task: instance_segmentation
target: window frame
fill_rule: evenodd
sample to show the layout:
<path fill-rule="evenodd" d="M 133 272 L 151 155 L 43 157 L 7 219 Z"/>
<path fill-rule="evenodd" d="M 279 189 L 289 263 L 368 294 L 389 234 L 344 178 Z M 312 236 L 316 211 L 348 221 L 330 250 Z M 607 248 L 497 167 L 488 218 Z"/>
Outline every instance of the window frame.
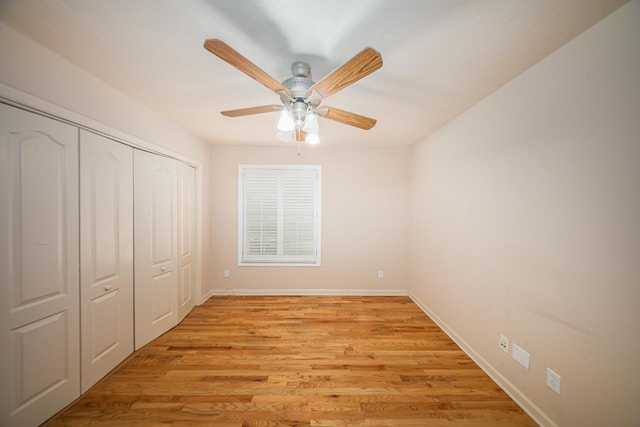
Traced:
<path fill-rule="evenodd" d="M 238 168 L 238 266 L 305 267 L 312 267 L 321 266 L 321 244 L 322 240 L 321 225 L 322 224 L 321 217 L 322 210 L 321 206 L 322 196 L 322 165 L 263 164 L 240 164 Z M 314 241 L 316 252 L 314 260 L 301 260 L 297 261 L 290 259 L 286 259 L 286 255 L 277 255 L 270 260 L 246 260 L 244 256 L 245 234 L 245 190 L 244 175 L 246 170 L 261 170 L 259 169 L 276 171 L 281 170 L 316 170 L 316 189 L 314 197 L 315 210 L 314 221 Z M 282 200 L 278 200 L 278 223 L 282 225 Z M 283 242 L 282 235 L 282 230 L 278 228 L 278 243 L 279 247 Z M 282 181 L 278 187 L 278 197 L 282 196 Z"/>

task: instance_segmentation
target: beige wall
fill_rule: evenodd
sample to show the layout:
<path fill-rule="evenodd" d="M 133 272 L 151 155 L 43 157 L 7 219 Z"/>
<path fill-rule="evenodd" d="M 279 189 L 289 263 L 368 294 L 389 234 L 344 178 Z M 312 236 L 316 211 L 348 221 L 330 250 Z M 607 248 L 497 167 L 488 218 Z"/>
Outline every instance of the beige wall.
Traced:
<path fill-rule="evenodd" d="M 208 145 L 193 135 L 159 115 L 146 108 L 124 93 L 109 86 L 84 70 L 18 33 L 0 21 L 0 83 L 4 84 L 45 101 L 92 119 L 125 133 L 184 155 L 203 161 L 208 159 Z"/>
<path fill-rule="evenodd" d="M 210 146 L 174 124 L 147 109 L 123 93 L 114 89 L 73 64 L 19 34 L 9 27 L 0 22 L 0 83 L 21 92 L 34 97 L 36 102 L 41 100 L 63 109 L 56 108 L 53 112 L 67 119 L 80 120 L 83 124 L 94 121 L 99 123 L 90 123 L 112 135 L 135 143 L 141 142 L 148 146 L 155 146 L 201 164 L 201 192 L 203 206 L 201 239 L 203 263 L 202 274 L 202 293 L 207 294 L 210 288 L 209 277 L 210 237 L 209 220 L 210 216 L 209 209 L 210 203 L 208 187 L 210 180 L 209 174 Z M 50 110 L 49 105 L 30 105 L 46 110 Z M 67 114 L 64 110 L 77 114 Z"/>
<path fill-rule="evenodd" d="M 212 257 L 213 287 L 220 291 L 228 289 L 260 291 L 271 290 L 405 290 L 407 282 L 407 209 L 409 174 L 407 167 L 410 149 L 370 149 L 332 148 L 324 146 L 303 147 L 302 156 L 297 156 L 297 146 L 293 145 L 269 148 L 245 147 L 213 147 L 212 152 L 212 219 L 213 246 Z M 322 166 L 322 265 L 318 267 L 277 267 L 237 266 L 238 164 L 318 164 Z M 225 267 L 231 272 L 229 279 L 222 278 Z M 384 269 L 384 279 L 377 279 L 377 272 Z"/>
<path fill-rule="evenodd" d="M 634 0 L 507 85 L 416 147 L 412 184 L 411 289 L 418 298 L 466 348 L 515 394 L 522 393 L 527 406 L 547 414 L 538 413 L 540 422 L 565 426 L 638 426 L 640 419 L 640 141 L 640 2 Z M 531 353 L 531 367 L 528 372 L 497 347 L 500 332 Z M 547 366 L 563 376 L 560 396 L 544 385 Z"/>

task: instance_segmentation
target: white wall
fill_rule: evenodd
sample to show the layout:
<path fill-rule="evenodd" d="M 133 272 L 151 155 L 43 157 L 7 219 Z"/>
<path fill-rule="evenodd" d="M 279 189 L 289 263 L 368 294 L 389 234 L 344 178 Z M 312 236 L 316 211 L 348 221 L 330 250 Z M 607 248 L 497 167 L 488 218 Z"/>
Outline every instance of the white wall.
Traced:
<path fill-rule="evenodd" d="M 209 220 L 210 216 L 209 175 L 210 146 L 166 119 L 150 111 L 123 93 L 112 88 L 80 68 L 18 33 L 0 21 L 0 83 L 25 94 L 32 96 L 39 105 L 30 105 L 39 108 L 49 109 L 48 103 L 56 107 L 55 112 L 67 119 L 87 118 L 103 126 L 98 130 L 108 129 L 108 133 L 135 143 L 139 140 L 149 146 L 156 146 L 184 158 L 200 163 L 202 176 L 200 182 L 203 209 L 202 214 L 202 259 L 208 261 L 210 254 L 210 237 Z M 204 261 L 202 271 L 202 293 L 206 294 L 209 290 L 210 282 L 209 264 Z M 64 109 L 76 114 L 67 115 Z"/>
<path fill-rule="evenodd" d="M 334 293 L 347 290 L 368 291 L 406 290 L 408 280 L 407 265 L 407 207 L 409 178 L 408 163 L 410 149 L 392 149 L 332 148 L 324 146 L 303 147 L 302 156 L 298 156 L 295 143 L 280 147 L 263 148 L 255 147 L 212 147 L 212 196 L 215 201 L 212 224 L 214 239 L 212 255 L 213 287 L 220 291 L 227 290 L 261 292 L 275 290 L 295 291 L 324 289 Z M 322 166 L 322 265 L 318 267 L 279 267 L 237 266 L 238 168 L 238 164 L 318 164 Z M 222 278 L 225 267 L 231 273 L 228 279 Z M 385 277 L 378 280 L 377 273 L 382 268 Z"/>
<path fill-rule="evenodd" d="M 640 231 L 640 1 L 627 4 L 417 146 L 413 158 L 411 288 L 417 297 L 463 345 L 534 413 L 540 422 L 565 426 L 637 426 L 640 419 Z M 528 372 L 497 347 L 500 332 L 531 353 L 531 367 Z M 547 366 L 563 376 L 560 396 L 544 386 Z"/>

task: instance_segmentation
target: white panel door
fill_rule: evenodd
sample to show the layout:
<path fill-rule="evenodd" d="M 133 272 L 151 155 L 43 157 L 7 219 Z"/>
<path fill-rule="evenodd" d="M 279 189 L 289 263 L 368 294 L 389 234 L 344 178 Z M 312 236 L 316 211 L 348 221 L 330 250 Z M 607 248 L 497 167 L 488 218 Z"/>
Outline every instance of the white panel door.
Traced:
<path fill-rule="evenodd" d="M 0 356 L 0 426 L 35 426 L 44 421 L 80 395 L 79 305 L 78 200 L 78 129 L 44 117 L 0 104 Z"/>
<path fill-rule="evenodd" d="M 179 256 L 178 297 L 178 308 L 179 320 L 182 320 L 191 310 L 194 306 L 195 294 L 195 281 L 194 254 L 195 246 L 194 242 L 195 218 L 195 168 L 180 162 L 178 164 L 178 239 L 179 245 L 178 252 Z"/>
<path fill-rule="evenodd" d="M 81 252 L 80 261 L 81 317 L 82 321 L 81 328 L 82 392 L 87 390 L 133 352 L 133 279 L 133 148 L 89 132 L 80 131 L 80 242 Z"/>
<path fill-rule="evenodd" d="M 135 149 L 134 156 L 134 179 L 135 273 L 135 349 L 140 348 L 178 323 L 178 274 L 177 203 L 177 160 L 164 157 Z"/>

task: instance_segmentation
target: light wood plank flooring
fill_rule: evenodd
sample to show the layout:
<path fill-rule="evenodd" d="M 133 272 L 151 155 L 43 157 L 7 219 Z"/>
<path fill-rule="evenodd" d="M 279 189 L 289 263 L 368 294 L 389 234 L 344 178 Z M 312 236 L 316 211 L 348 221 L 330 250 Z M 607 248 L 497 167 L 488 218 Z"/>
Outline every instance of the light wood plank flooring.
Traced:
<path fill-rule="evenodd" d="M 407 297 L 341 297 L 312 296 L 292 297 L 251 297 L 213 298 L 193 310 L 181 324 L 140 350 L 75 403 L 49 421 L 50 426 L 120 425 L 305 426 L 536 426 L 534 422 Z"/>

